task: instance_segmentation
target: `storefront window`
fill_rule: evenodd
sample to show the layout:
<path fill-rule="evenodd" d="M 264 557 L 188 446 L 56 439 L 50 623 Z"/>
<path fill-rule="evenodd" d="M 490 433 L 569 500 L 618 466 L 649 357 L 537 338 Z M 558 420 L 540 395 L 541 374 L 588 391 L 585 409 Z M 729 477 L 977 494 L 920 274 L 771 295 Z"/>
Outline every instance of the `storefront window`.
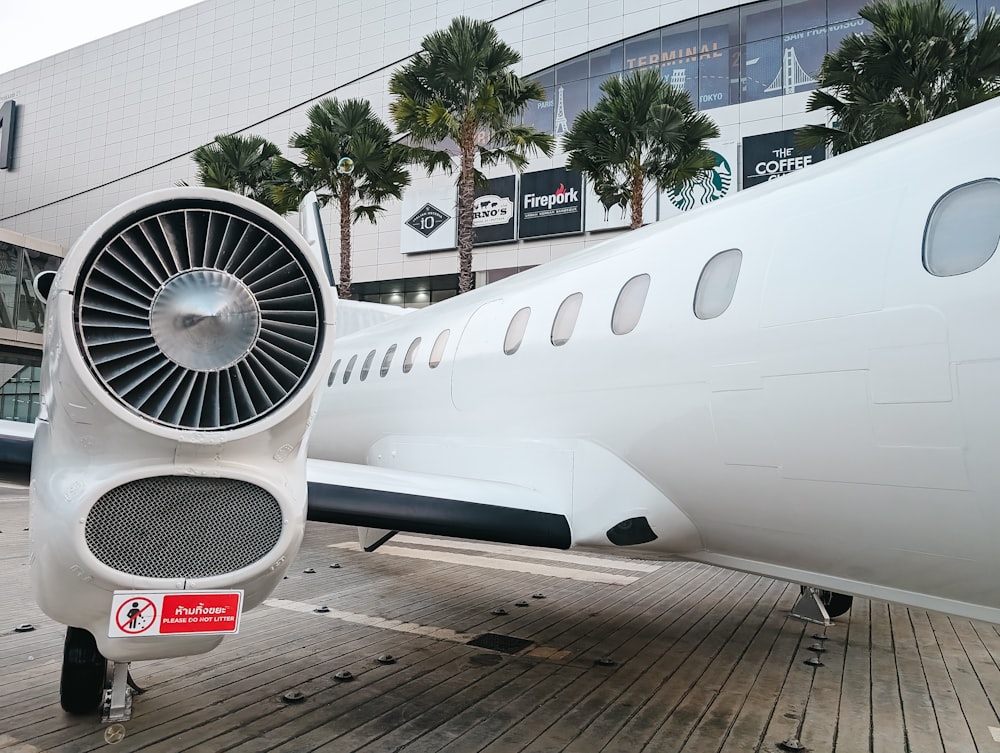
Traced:
<path fill-rule="evenodd" d="M 590 53 L 590 76 L 595 76 L 617 72 L 622 70 L 624 46 L 623 44 L 616 44 Z"/>
<path fill-rule="evenodd" d="M 647 67 L 652 64 L 658 64 L 660 60 L 660 31 L 657 30 L 625 42 L 625 70 L 630 70 Z"/>
<path fill-rule="evenodd" d="M 745 5 L 740 8 L 741 14 L 742 42 L 748 43 L 779 36 L 782 32 L 781 19 L 781 0 L 768 0 L 765 2 L 761 2 Z"/>

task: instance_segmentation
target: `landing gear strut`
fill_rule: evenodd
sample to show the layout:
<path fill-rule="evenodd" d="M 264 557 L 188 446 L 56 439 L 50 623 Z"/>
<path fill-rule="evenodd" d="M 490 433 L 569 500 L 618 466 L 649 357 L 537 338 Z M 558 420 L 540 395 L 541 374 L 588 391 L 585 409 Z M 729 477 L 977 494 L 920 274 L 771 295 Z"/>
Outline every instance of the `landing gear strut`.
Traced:
<path fill-rule="evenodd" d="M 832 624 L 831 618 L 843 615 L 851 608 L 853 601 L 853 596 L 806 586 L 800 586 L 800 596 L 791 611 L 792 616 L 803 620 L 828 626 Z"/>
<path fill-rule="evenodd" d="M 132 705 L 132 695 L 144 692 L 133 680 L 129 672 L 129 662 L 110 662 L 100 653 L 93 635 L 85 629 L 68 627 L 65 640 L 60 687 L 60 700 L 62 708 L 67 712 L 76 715 L 87 715 L 101 710 L 103 722 L 117 722 L 130 720 Z"/>

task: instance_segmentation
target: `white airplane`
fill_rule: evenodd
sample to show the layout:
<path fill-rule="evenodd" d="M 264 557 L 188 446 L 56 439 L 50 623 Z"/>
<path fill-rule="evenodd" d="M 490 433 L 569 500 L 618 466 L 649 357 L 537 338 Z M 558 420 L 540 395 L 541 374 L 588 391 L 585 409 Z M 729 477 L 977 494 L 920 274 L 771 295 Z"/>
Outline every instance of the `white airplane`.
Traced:
<path fill-rule="evenodd" d="M 87 713 L 104 702 L 106 719 L 128 713 L 127 662 L 210 650 L 223 636 L 199 627 L 216 602 L 177 610 L 178 598 L 243 591 L 234 615 L 261 602 L 281 578 L 310 519 L 357 525 L 368 550 L 399 530 L 544 546 L 640 550 L 752 572 L 823 589 L 832 613 L 846 611 L 853 593 L 1000 623 L 999 552 L 991 537 L 1000 527 L 1000 258 L 1000 102 L 983 104 L 663 223 L 659 223 L 417 312 L 338 302 L 338 339 L 331 349 L 333 304 L 320 257 L 321 235 L 313 211 L 304 211 L 306 243 L 276 216 L 236 196 L 200 189 L 172 189 L 138 198 L 99 220 L 69 253 L 48 296 L 42 410 L 35 435 L 31 485 L 34 588 L 43 611 L 69 627 L 61 686 L 64 709 Z M 28 436 L 11 427 L 2 449 L 23 460 Z M 167 615 L 193 628 L 180 636 Z"/>

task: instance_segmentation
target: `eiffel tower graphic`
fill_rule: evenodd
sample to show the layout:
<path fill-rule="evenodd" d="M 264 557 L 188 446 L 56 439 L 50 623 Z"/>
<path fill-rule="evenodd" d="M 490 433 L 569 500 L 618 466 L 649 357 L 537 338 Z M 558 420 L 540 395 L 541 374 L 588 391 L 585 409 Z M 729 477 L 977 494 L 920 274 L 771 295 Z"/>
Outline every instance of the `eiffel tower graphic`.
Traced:
<path fill-rule="evenodd" d="M 784 48 L 782 67 L 772 83 L 763 91 L 768 92 L 780 90 L 785 94 L 795 94 L 796 87 L 810 84 L 817 83 L 799 64 L 794 48 Z"/>
<path fill-rule="evenodd" d="M 556 136 L 566 133 L 569 129 L 564 107 L 564 89 L 561 85 L 558 89 L 557 100 L 557 108 L 555 118 L 555 123 L 554 132 Z"/>

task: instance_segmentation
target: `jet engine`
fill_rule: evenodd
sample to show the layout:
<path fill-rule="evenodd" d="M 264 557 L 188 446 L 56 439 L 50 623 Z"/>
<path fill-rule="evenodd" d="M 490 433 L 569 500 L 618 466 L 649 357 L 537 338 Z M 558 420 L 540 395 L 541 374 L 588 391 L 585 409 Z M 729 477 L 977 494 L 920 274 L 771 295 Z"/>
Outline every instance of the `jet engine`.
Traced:
<path fill-rule="evenodd" d="M 208 652 L 223 639 L 217 634 L 115 634 L 111 622 L 115 593 L 242 591 L 242 610 L 258 605 L 275 588 L 301 543 L 306 515 L 306 444 L 331 357 L 335 302 L 321 259 L 286 221 L 260 204 L 226 191 L 200 188 L 173 188 L 146 194 L 116 207 L 85 231 L 64 260 L 47 295 L 41 405 L 33 448 L 31 492 L 32 585 L 44 613 L 69 627 L 63 666 L 63 706 L 71 711 L 94 711 L 96 675 L 105 658 L 118 663 Z"/>

